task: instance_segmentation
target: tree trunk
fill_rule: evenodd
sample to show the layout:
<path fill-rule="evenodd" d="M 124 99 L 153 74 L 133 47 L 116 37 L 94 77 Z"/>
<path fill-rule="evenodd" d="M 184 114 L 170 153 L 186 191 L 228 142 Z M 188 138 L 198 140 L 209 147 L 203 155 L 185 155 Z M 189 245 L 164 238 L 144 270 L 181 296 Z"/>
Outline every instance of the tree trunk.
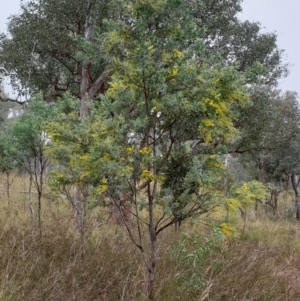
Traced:
<path fill-rule="evenodd" d="M 90 63 L 86 61 L 87 62 L 83 62 L 82 71 L 81 90 L 81 102 L 80 113 L 80 117 L 83 118 L 87 115 L 88 115 L 88 109 L 87 105 L 88 91 L 90 84 L 90 69 L 91 65 Z"/>
<path fill-rule="evenodd" d="M 7 195 L 8 205 L 9 209 L 11 204 L 10 199 L 10 173 L 8 170 L 6 173 L 6 189 Z"/>
<path fill-rule="evenodd" d="M 78 189 L 79 188 L 78 183 L 75 183 L 73 193 L 73 206 L 75 211 L 76 217 L 76 221 L 79 229 L 81 241 L 81 254 L 82 260 L 84 257 L 85 244 L 86 226 L 86 217 L 87 211 L 86 200 L 86 196 L 82 192 L 84 191 L 79 192 Z M 87 60 L 82 63 L 82 74 L 80 90 L 81 96 L 80 117 L 82 121 L 89 113 L 87 103 L 89 97 L 93 97 L 95 95 L 90 95 L 89 91 L 92 86 L 91 72 L 91 62 Z M 92 17 L 87 17 L 85 26 L 85 30 L 84 37 L 86 41 L 90 41 L 94 34 L 94 21 Z"/>
<path fill-rule="evenodd" d="M 266 217 L 266 201 L 265 199 L 262 203 L 262 212 L 261 210 L 262 217 Z"/>
<path fill-rule="evenodd" d="M 81 255 L 82 259 L 84 258 L 85 248 L 86 225 L 86 216 L 87 212 L 86 199 L 87 197 L 85 196 L 79 191 L 78 184 L 74 184 L 73 187 L 73 197 L 71 198 L 71 202 L 73 213 L 73 217 L 75 221 L 75 224 L 78 230 L 80 235 L 81 245 Z"/>
<path fill-rule="evenodd" d="M 82 207 L 81 224 L 81 256 L 82 260 L 84 259 L 85 249 L 85 245 L 86 227 L 86 219 L 87 209 L 86 205 L 86 201 L 85 197 L 82 201 Z"/>
<path fill-rule="evenodd" d="M 156 273 L 157 255 L 157 235 L 155 230 L 154 213 L 154 203 L 153 196 L 150 192 L 150 182 L 148 185 L 148 190 L 149 212 L 149 230 L 150 234 L 151 252 L 151 258 L 148 277 L 148 297 L 150 300 L 154 300 L 155 278 Z"/>
<path fill-rule="evenodd" d="M 31 197 L 32 183 L 33 181 L 31 176 L 29 179 L 29 186 L 28 199 L 28 203 L 30 212 L 31 220 L 32 227 L 33 229 L 34 221 L 34 211 Z"/>
<path fill-rule="evenodd" d="M 39 190 L 43 188 L 41 188 L 39 189 L 38 190 L 38 224 L 39 232 L 39 236 L 42 237 L 42 232 L 41 217 L 41 202 L 42 194 L 42 190 Z"/>
<path fill-rule="evenodd" d="M 38 200 L 38 222 L 40 238 L 42 236 L 42 232 L 41 213 L 41 205 L 43 193 L 43 190 L 44 178 L 46 178 L 47 174 L 47 163 L 46 165 L 47 160 L 43 160 L 43 156 L 41 156 L 39 159 L 40 166 L 39 167 L 39 176 L 37 179 Z M 42 152 L 40 153 L 42 154 Z"/>
<path fill-rule="evenodd" d="M 87 60 L 83 62 L 82 69 L 81 88 L 80 86 L 81 98 L 80 117 L 83 118 L 88 114 L 87 100 L 89 93 L 88 93 L 91 86 L 91 77 L 90 75 L 91 63 Z M 94 21 L 93 19 L 88 17 L 86 20 L 85 29 L 85 40 L 89 41 L 93 36 L 94 32 Z"/>
<path fill-rule="evenodd" d="M 300 221 L 300 198 L 298 194 L 295 199 L 296 213 L 296 219 Z"/>
<path fill-rule="evenodd" d="M 274 215 L 277 217 L 275 218 L 280 218 L 280 216 L 278 208 L 278 197 L 279 193 L 278 193 L 277 189 L 275 189 L 272 191 L 273 205 L 274 205 L 273 209 Z"/>
<path fill-rule="evenodd" d="M 294 174 L 292 174 L 291 177 L 292 186 L 295 194 L 295 201 L 296 215 L 296 219 L 300 221 L 300 199 L 298 190 L 299 180 L 298 180 L 296 175 Z"/>

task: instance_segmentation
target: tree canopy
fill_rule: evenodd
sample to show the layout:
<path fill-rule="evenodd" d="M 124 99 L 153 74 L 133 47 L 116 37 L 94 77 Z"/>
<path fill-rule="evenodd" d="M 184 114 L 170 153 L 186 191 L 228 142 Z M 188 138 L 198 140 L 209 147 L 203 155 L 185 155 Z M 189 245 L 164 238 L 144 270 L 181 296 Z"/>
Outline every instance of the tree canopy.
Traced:
<path fill-rule="evenodd" d="M 122 19 L 133 26 L 132 19 L 125 12 L 121 1 L 104 1 L 100 0 L 84 1 L 63 1 L 43 0 L 41 1 L 27 1 L 22 3 L 20 14 L 12 16 L 8 25 L 8 34 L 1 34 L 0 45 L 0 65 L 1 77 L 9 76 L 13 86 L 20 95 L 31 95 L 37 92 L 43 92 L 45 100 L 52 101 L 62 96 L 65 91 L 69 91 L 74 95 L 80 98 L 80 88 L 83 79 L 87 80 L 87 92 L 90 98 L 93 98 L 106 89 L 105 82 L 107 82 L 106 63 L 105 59 L 99 52 L 97 58 L 89 52 L 95 47 L 93 52 L 101 50 L 93 35 L 95 28 L 102 33 L 107 30 L 103 23 L 104 19 Z M 243 72 L 259 63 L 265 71 L 261 80 L 267 84 L 276 84 L 278 78 L 286 74 L 288 70 L 282 61 L 282 52 L 276 45 L 276 33 L 261 33 L 261 27 L 259 23 L 244 22 L 238 21 L 237 14 L 241 11 L 240 0 L 214 1 L 203 0 L 198 3 L 191 13 L 195 19 L 195 24 L 200 30 L 197 34 L 203 41 L 203 51 L 209 56 L 219 54 L 228 65 L 235 62 L 238 70 Z M 86 34 L 90 35 L 89 46 L 83 41 Z M 149 24 L 156 22 L 153 15 L 149 20 Z M 86 75 L 83 71 L 86 61 L 90 62 L 86 66 Z M 172 6 L 175 2 L 171 1 L 166 4 Z"/>

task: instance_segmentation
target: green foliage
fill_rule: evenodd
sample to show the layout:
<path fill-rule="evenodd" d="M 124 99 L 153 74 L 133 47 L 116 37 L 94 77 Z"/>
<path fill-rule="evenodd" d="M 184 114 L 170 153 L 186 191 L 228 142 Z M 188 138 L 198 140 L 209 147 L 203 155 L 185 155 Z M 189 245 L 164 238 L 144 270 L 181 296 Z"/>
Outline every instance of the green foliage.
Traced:
<path fill-rule="evenodd" d="M 0 168 L 1 172 L 10 172 L 15 169 L 18 165 L 17 155 L 18 151 L 15 144 L 14 138 L 9 128 L 8 127 L 5 131 L 1 133 L 0 138 Z"/>
<path fill-rule="evenodd" d="M 224 166 L 221 148 L 235 139 L 238 132 L 234 125 L 238 115 L 238 109 L 246 105 L 249 100 L 244 86 L 245 80 L 236 70 L 236 65 L 228 66 L 212 55 L 208 57 L 203 50 L 203 40 L 195 37 L 202 35 L 202 29 L 196 26 L 197 21 L 190 12 L 199 8 L 196 4 L 188 4 L 175 1 L 171 3 L 162 1 L 119 1 L 123 17 L 118 20 L 107 20 L 105 33 L 97 34 L 95 41 L 110 60 L 112 74 L 106 94 L 101 97 L 101 102 L 89 104 L 90 115 L 80 120 L 78 113 L 78 101 L 68 93 L 52 107 L 56 110 L 55 116 L 47 125 L 47 133 L 51 135 L 52 143 L 47 150 L 48 156 L 60 166 L 58 170 L 53 171 L 51 183 L 55 186 L 76 184 L 83 188 L 87 185 L 94 194 L 103 194 L 115 200 L 120 193 L 147 194 L 148 198 L 136 198 L 137 208 L 149 208 L 149 197 L 155 197 L 155 207 L 161 216 L 156 225 L 157 234 L 164 229 L 166 221 L 170 218 L 172 224 L 200 214 L 204 214 L 219 206 L 236 207 L 243 206 L 249 201 L 260 197 L 250 183 L 248 194 L 243 191 L 236 191 L 231 203 L 224 200 Z M 155 191 L 157 184 L 161 187 L 160 191 Z M 155 21 L 150 22 L 155 11 Z M 126 22 L 131 18 L 134 23 Z M 194 43 L 187 43 L 192 38 Z M 65 107 L 73 108 L 66 111 Z"/>
<path fill-rule="evenodd" d="M 201 35 L 202 29 L 196 29 L 196 20 L 192 17 L 183 3 L 178 2 L 174 7 L 170 7 L 166 2 L 162 2 L 160 9 L 156 10 L 157 20 L 148 31 L 148 19 L 153 18 L 151 13 L 137 19 L 134 29 L 124 21 L 115 21 L 111 20 L 107 22 L 108 32 L 98 39 L 102 41 L 104 39 L 107 50 L 110 54 L 113 73 L 108 90 L 105 97 L 110 101 L 112 98 L 116 100 L 110 106 L 113 112 L 123 110 L 124 117 L 133 119 L 130 128 L 145 128 L 147 121 L 155 122 L 155 115 L 150 112 L 159 112 L 164 119 L 165 124 L 170 124 L 176 119 L 181 131 L 186 130 L 188 136 L 187 126 L 200 130 L 202 138 L 205 142 L 210 142 L 220 139 L 228 140 L 233 137 L 235 132 L 232 125 L 233 111 L 229 108 L 234 104 L 240 104 L 246 101 L 246 97 L 241 88 L 243 80 L 233 67 L 225 68 L 214 58 L 208 59 L 204 53 L 203 41 L 194 38 Z M 131 13 L 140 16 L 135 10 L 142 9 L 143 5 L 139 4 L 138 8 L 131 4 L 132 9 Z M 189 39 L 196 39 L 191 45 L 185 45 Z M 148 110 L 143 109 L 141 99 L 145 102 Z M 186 116 L 191 116 L 187 125 Z M 184 119 L 177 121 L 180 115 Z M 184 138 L 192 140 L 192 136 Z M 190 6 L 190 10 L 197 9 Z M 208 64 L 213 64 L 209 69 Z M 194 122 L 196 115 L 198 119 Z M 183 20 L 179 19 L 184 16 Z"/>
<path fill-rule="evenodd" d="M 248 83 L 258 82 L 265 84 L 276 84 L 277 79 L 287 74 L 287 66 L 283 64 L 282 57 L 283 51 L 277 47 L 277 35 L 273 33 L 262 33 L 262 27 L 259 23 L 241 22 L 237 16 L 241 9 L 240 0 L 213 1 L 204 0 L 196 4 L 190 1 L 136 1 L 128 2 L 120 0 L 92 0 L 85 2 L 78 0 L 55 1 L 43 0 L 41 1 L 26 1 L 21 3 L 20 14 L 11 16 L 8 25 L 8 34 L 1 34 L 0 45 L 0 77 L 9 76 L 13 87 L 22 95 L 42 92 L 47 101 L 59 98 L 66 90 L 80 98 L 80 88 L 82 73 L 82 62 L 89 61 L 88 71 L 91 86 L 103 71 L 107 62 L 112 58 L 105 54 L 104 48 L 122 50 L 122 45 L 128 44 L 127 40 L 129 33 L 125 31 L 122 36 L 118 31 L 114 32 L 106 46 L 102 45 L 102 37 L 95 37 L 87 42 L 84 37 L 86 26 L 95 26 L 96 31 L 103 33 L 106 29 L 104 20 L 112 19 L 116 22 L 124 22 L 130 26 L 140 27 L 140 23 L 134 21 L 143 19 L 148 31 L 161 26 L 160 30 L 179 40 L 183 40 L 184 34 L 189 33 L 185 40 L 186 46 L 199 37 L 203 42 L 201 48 L 207 57 L 213 56 L 222 57 L 225 62 L 229 64 L 235 63 L 238 70 L 246 73 Z M 170 26 L 167 25 L 168 21 L 181 14 L 181 9 L 184 13 L 180 22 L 170 22 Z M 191 14 L 194 20 L 194 25 L 187 19 Z M 106 90 L 106 86 L 100 88 L 101 93 Z M 193 10 L 188 12 L 184 7 L 188 7 Z M 156 13 L 164 11 L 163 16 Z M 29 35 L 32 39 L 23 39 Z M 170 14 L 166 13 L 169 8 Z M 115 45 L 116 40 L 119 45 Z"/>
<path fill-rule="evenodd" d="M 238 13 L 242 11 L 241 0 L 228 0 L 220 1 L 202 0 L 200 8 L 194 13 L 197 17 L 199 26 L 205 27 L 204 37 L 205 41 L 205 50 L 209 53 L 218 51 L 225 61 L 236 63 L 240 71 L 248 73 L 248 68 L 252 69 L 252 66 L 263 66 L 264 72 L 258 77 L 256 72 L 253 73 L 254 77 L 250 76 L 248 81 L 257 80 L 264 84 L 271 85 L 276 85 L 277 80 L 287 74 L 287 66 L 282 61 L 283 50 L 279 49 L 276 44 L 277 40 L 277 34 L 263 31 L 261 23 L 247 21 L 243 22 L 238 19 Z"/>
<path fill-rule="evenodd" d="M 25 111 L 14 124 L 12 128 L 12 134 L 16 142 L 18 150 L 21 152 L 27 153 L 30 156 L 35 156 L 39 155 L 46 148 L 47 136 L 45 132 L 45 126 L 47 119 L 52 119 L 51 111 L 50 107 L 43 101 L 40 95 L 37 95 L 37 97 L 32 99 L 29 106 L 28 110 Z"/>
<path fill-rule="evenodd" d="M 256 181 L 253 181 L 245 183 L 239 184 L 235 184 L 228 188 L 227 194 L 219 195 L 219 206 L 215 208 L 214 213 L 209 220 L 213 227 L 213 230 L 216 235 L 221 238 L 228 237 L 238 237 L 240 233 L 237 227 L 240 220 L 240 216 L 241 212 L 247 212 L 247 209 L 254 208 L 255 203 L 264 201 L 268 195 L 269 192 L 267 187 L 260 182 Z"/>
<path fill-rule="evenodd" d="M 294 92 L 290 92 L 282 93 L 269 87 L 253 86 L 250 91 L 250 95 L 252 104 L 248 105 L 241 109 L 239 117 L 235 124 L 240 131 L 240 135 L 230 147 L 231 147 L 232 152 L 241 153 L 241 154 L 253 151 L 277 149 L 284 145 L 290 140 L 298 135 L 300 121 L 299 116 L 299 108 L 297 99 L 298 95 Z"/>
<path fill-rule="evenodd" d="M 55 186 L 77 184 L 82 188 L 87 185 L 94 188 L 95 192 L 102 193 L 106 191 L 108 170 L 111 174 L 110 181 L 118 181 L 118 178 L 124 169 L 122 165 L 126 166 L 124 157 L 126 154 L 126 150 L 116 144 L 118 137 L 115 131 L 119 123 L 106 117 L 108 116 L 100 115 L 96 109 L 92 105 L 91 110 L 93 113 L 82 120 L 78 114 L 78 103 L 77 99 L 67 94 L 65 94 L 63 99 L 59 100 L 54 107 L 57 116 L 48 122 L 46 128 L 51 138 L 52 143 L 47 149 L 47 154 L 50 159 L 59 164 L 59 170 L 52 170 L 52 177 L 51 184 L 55 189 Z"/>
<path fill-rule="evenodd" d="M 198 296 L 199 294 L 207 285 L 204 280 L 205 271 L 208 259 L 215 253 L 220 253 L 222 248 L 214 241 L 208 238 L 204 238 L 197 234 L 183 234 L 180 240 L 174 242 L 170 257 L 171 257 L 172 263 L 176 267 L 175 274 L 175 282 L 177 286 L 178 293 L 182 294 L 184 292 L 190 296 Z M 214 272 L 218 272 L 220 266 L 219 262 L 215 262 L 211 267 Z"/>
<path fill-rule="evenodd" d="M 51 162 L 45 157 L 45 151 L 50 142 L 49 137 L 46 131 L 46 123 L 53 118 L 53 110 L 43 100 L 41 95 L 38 95 L 32 99 L 27 109 L 12 126 L 11 133 L 13 141 L 13 146 L 16 151 L 16 155 L 15 159 L 22 168 L 28 173 L 38 192 L 38 199 L 40 204 L 43 189 L 44 181 L 47 176 L 47 168 Z"/>
<path fill-rule="evenodd" d="M 109 0 L 93 0 L 86 2 L 79 0 L 56 1 L 44 0 L 39 1 L 25 1 L 21 3 L 20 14 L 11 16 L 9 21 L 7 34 L 1 34 L 0 45 L 1 58 L 0 59 L 0 79 L 4 76 L 9 76 L 13 87 L 21 95 L 39 93 L 43 94 L 44 100 L 48 101 L 52 101 L 61 96 L 65 91 L 69 91 L 78 97 L 80 94 L 80 88 L 82 59 L 77 56 L 79 51 L 84 51 L 81 45 L 79 37 L 83 37 L 85 33 L 85 25 L 88 19 L 92 18 L 94 23 L 101 27 L 103 18 L 106 18 L 114 14 L 115 9 Z M 103 62 L 92 67 L 89 71 L 91 77 L 97 77 L 103 70 Z M 24 39 L 25 36 L 32 38 Z"/>
<path fill-rule="evenodd" d="M 262 201 L 267 197 L 268 193 L 268 189 L 261 183 L 257 181 L 250 181 L 252 182 L 245 183 L 239 186 L 231 188 L 230 196 L 227 200 L 227 210 L 230 211 L 236 211 L 237 207 L 240 206 L 246 209 L 252 206 L 253 207 L 255 202 L 258 201 Z"/>

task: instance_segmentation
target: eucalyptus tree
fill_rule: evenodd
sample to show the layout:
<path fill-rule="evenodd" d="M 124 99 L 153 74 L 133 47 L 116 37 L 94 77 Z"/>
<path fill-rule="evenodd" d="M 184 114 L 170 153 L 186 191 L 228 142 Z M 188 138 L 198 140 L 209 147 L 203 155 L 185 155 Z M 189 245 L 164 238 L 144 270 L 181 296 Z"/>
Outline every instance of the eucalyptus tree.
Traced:
<path fill-rule="evenodd" d="M 283 93 L 280 91 L 268 86 L 255 86 L 249 90 L 251 103 L 241 109 L 239 117 L 235 123 L 235 126 L 239 129 L 240 133 L 236 140 L 229 147 L 229 153 L 242 154 L 249 152 L 267 152 L 273 149 L 280 147 L 298 135 L 299 132 L 300 120 L 297 96 L 296 92 L 287 92 Z"/>
<path fill-rule="evenodd" d="M 240 129 L 240 136 L 232 143 L 230 152 L 240 155 L 241 162 L 247 167 L 253 177 L 265 183 L 272 183 L 272 188 L 270 191 L 270 201 L 266 202 L 273 208 L 275 214 L 279 215 L 277 202 L 279 193 L 289 188 L 291 180 L 295 191 L 296 200 L 298 195 L 296 178 L 299 172 L 299 160 L 298 152 L 300 128 L 300 114 L 298 100 L 298 95 L 294 92 L 283 92 L 265 87 L 260 90 L 256 89 L 256 98 L 253 99 L 254 105 L 249 108 L 241 109 L 243 113 L 236 124 Z"/>
<path fill-rule="evenodd" d="M 299 134 L 298 136 L 288 141 L 283 145 L 267 153 L 261 154 L 259 156 L 258 166 L 260 170 L 260 172 L 268 182 L 272 184 L 270 187 L 270 196 L 266 204 L 271 206 L 275 215 L 279 217 L 279 209 L 278 204 L 279 196 L 282 192 L 287 191 L 292 187 L 295 197 L 294 199 L 295 219 L 300 220 L 299 180 L 300 169 L 299 146 Z"/>
<path fill-rule="evenodd" d="M 260 74 L 261 82 L 266 85 L 276 85 L 278 79 L 287 75 L 288 71 L 288 65 L 283 60 L 282 55 L 284 51 L 277 46 L 277 34 L 273 32 L 262 32 L 263 25 L 258 22 L 240 21 L 238 15 L 242 10 L 241 4 L 243 0 L 228 0 L 220 1 L 202 0 L 200 8 L 193 13 L 198 18 L 198 25 L 206 28 L 203 35 L 206 52 L 218 52 L 226 62 L 231 63 L 235 62 L 239 71 L 245 72 L 250 67 L 258 63 L 265 68 L 264 74 Z"/>
<path fill-rule="evenodd" d="M 13 86 L 23 101 L 28 100 L 29 96 L 37 92 L 43 93 L 45 101 L 52 101 L 62 96 L 65 91 L 69 91 L 85 103 L 86 94 L 91 99 L 102 93 L 106 90 L 109 76 L 109 68 L 102 54 L 102 43 L 95 43 L 94 30 L 102 32 L 106 30 L 103 24 L 103 19 L 116 18 L 123 18 L 119 3 L 115 1 L 93 0 L 88 1 L 72 0 L 63 1 L 55 0 L 33 0 L 21 2 L 20 13 L 11 17 L 8 26 L 8 33 L 0 36 L 0 67 L 1 77 L 9 76 Z M 217 53 L 229 64 L 235 62 L 239 71 L 244 72 L 250 67 L 259 64 L 265 68 L 264 74 L 260 74 L 264 84 L 276 84 L 277 79 L 287 74 L 287 68 L 282 61 L 282 52 L 276 44 L 277 37 L 275 33 L 261 33 L 262 28 L 259 23 L 243 22 L 239 21 L 238 14 L 241 10 L 240 0 L 213 1 L 203 0 L 199 2 L 199 7 L 192 12 L 198 27 L 204 29 L 198 33 L 204 42 L 203 47 L 206 53 Z M 2 100 L 20 101 L 20 99 L 14 99 L 7 97 L 1 97 Z M 97 60 L 92 56 L 96 49 L 98 53 Z M 81 111 L 87 113 L 83 103 Z M 89 43 L 85 43 L 85 39 L 89 40 Z"/>
<path fill-rule="evenodd" d="M 20 14 L 12 16 L 8 25 L 8 33 L 1 35 L 0 44 L 1 60 L 1 76 L 9 76 L 14 89 L 27 100 L 34 93 L 41 92 L 46 101 L 52 101 L 61 96 L 65 91 L 69 91 L 80 99 L 87 93 L 91 99 L 103 89 L 104 79 L 108 76 L 104 66 L 99 60 L 96 65 L 91 62 L 87 64 L 88 58 L 81 59 L 77 55 L 79 51 L 86 52 L 81 46 L 80 38 L 84 38 L 88 31 L 92 33 L 94 24 L 101 28 L 103 19 L 113 15 L 114 7 L 110 5 L 111 1 L 96 0 L 86 1 L 33 0 L 22 2 Z M 2 97 L 3 100 L 12 99 Z"/>
<path fill-rule="evenodd" d="M 299 149 L 300 145 L 300 136 L 298 135 L 297 137 L 291 140 L 281 147 L 269 154 L 269 169 L 270 173 L 272 172 L 273 177 L 279 185 L 282 181 L 285 185 L 283 186 L 286 190 L 290 188 L 290 183 L 294 193 L 295 199 L 295 218 L 300 221 L 300 200 L 299 189 L 300 163 Z"/>

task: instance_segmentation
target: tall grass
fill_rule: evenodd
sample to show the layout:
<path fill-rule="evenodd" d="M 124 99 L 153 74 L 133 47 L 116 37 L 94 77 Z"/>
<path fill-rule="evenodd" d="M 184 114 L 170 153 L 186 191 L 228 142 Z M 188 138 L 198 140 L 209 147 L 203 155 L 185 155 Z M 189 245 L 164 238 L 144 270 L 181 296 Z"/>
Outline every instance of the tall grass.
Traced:
<path fill-rule="evenodd" d="M 39 237 L 36 225 L 31 225 L 26 192 L 27 178 L 17 177 L 12 187 L 10 209 L 6 201 L 5 193 L 0 194 L 0 300 L 27 301 L 60 301 L 139 300 L 146 300 L 147 274 L 138 249 L 134 246 L 128 236 L 123 226 L 107 222 L 106 210 L 99 208 L 89 211 L 85 259 L 80 256 L 80 239 L 72 218 L 72 211 L 66 199 L 44 199 L 42 208 L 43 236 Z M 300 225 L 292 220 L 282 220 L 273 221 L 267 218 L 248 220 L 243 236 L 237 239 L 227 240 L 218 240 L 211 236 L 208 230 L 202 227 L 194 228 L 187 223 L 178 234 L 172 228 L 160 234 L 158 241 L 159 255 L 155 300 L 197 300 L 201 301 L 234 300 L 242 301 L 251 300 L 300 300 L 300 274 L 298 266 L 300 259 Z M 143 229 L 146 237 L 147 229 Z"/>

